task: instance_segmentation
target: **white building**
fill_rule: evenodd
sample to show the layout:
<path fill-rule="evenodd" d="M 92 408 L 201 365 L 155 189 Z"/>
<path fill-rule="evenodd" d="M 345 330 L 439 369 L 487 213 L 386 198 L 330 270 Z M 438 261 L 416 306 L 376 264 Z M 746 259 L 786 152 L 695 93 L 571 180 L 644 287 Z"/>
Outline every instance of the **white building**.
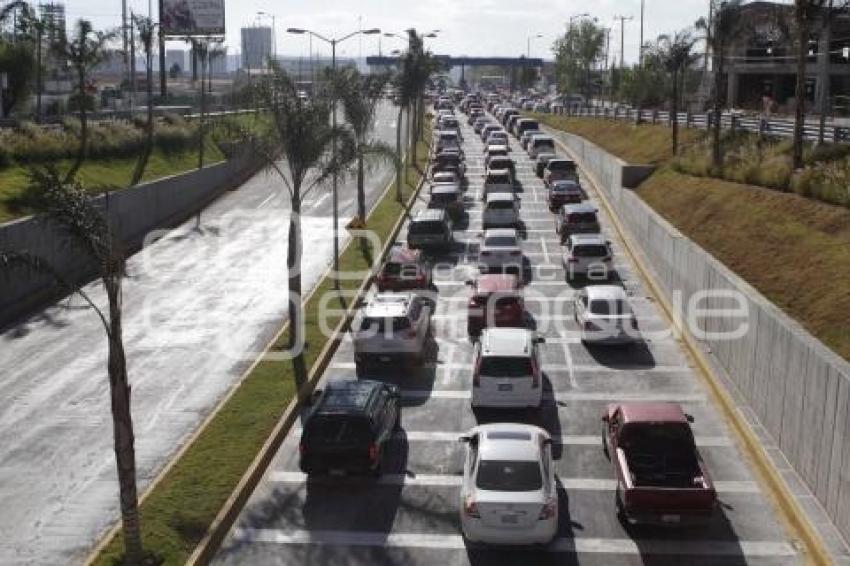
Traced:
<path fill-rule="evenodd" d="M 241 28 L 241 38 L 242 68 L 247 70 L 258 69 L 262 69 L 268 67 L 268 60 L 272 53 L 272 31 L 270 27 L 257 26 L 257 27 Z"/>

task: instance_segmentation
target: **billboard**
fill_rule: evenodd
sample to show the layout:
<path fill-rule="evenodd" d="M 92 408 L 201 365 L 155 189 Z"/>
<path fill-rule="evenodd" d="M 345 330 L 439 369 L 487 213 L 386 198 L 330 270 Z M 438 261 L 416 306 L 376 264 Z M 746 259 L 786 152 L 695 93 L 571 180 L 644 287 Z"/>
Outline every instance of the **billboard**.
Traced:
<path fill-rule="evenodd" d="M 162 11 L 160 21 L 163 32 L 167 36 L 196 36 L 223 35 L 225 31 L 225 19 L 224 0 L 161 0 Z"/>

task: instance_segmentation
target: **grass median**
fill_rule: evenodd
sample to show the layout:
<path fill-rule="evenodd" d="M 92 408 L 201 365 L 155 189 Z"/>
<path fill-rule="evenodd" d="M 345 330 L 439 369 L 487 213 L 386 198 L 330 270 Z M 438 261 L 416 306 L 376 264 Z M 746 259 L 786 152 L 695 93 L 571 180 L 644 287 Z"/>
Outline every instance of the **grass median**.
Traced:
<path fill-rule="evenodd" d="M 273 361 L 264 357 L 242 381 L 234 393 L 161 480 L 144 498 L 141 504 L 141 520 L 143 541 L 146 551 L 163 564 L 183 564 L 206 533 L 208 528 L 248 468 L 287 407 L 295 392 L 292 364 L 287 361 Z M 332 280 L 326 277 L 318 283 L 315 292 L 305 304 L 306 346 L 306 360 L 308 368 L 313 366 L 328 339 L 320 330 L 319 307 L 322 297 L 333 290 Z M 377 203 L 368 217 L 368 228 L 385 241 L 405 208 L 397 202 L 395 188 L 390 188 Z M 340 256 L 340 271 L 366 271 L 372 266 L 359 246 L 350 241 Z M 403 187 L 403 202 L 407 201 L 415 190 L 427 162 L 427 147 L 420 141 L 418 167 L 406 166 Z M 110 565 L 122 562 L 123 542 L 120 532 L 113 537 L 93 562 L 98 565 Z M 340 280 L 340 286 L 343 291 L 355 292 L 363 280 Z M 341 321 L 343 314 L 324 318 L 329 327 L 333 328 Z M 285 332 L 273 346 L 271 350 L 282 350 L 288 336 Z M 343 311 L 346 306 L 337 300 L 331 302 L 330 307 Z M 375 256 L 381 250 L 370 250 Z"/>

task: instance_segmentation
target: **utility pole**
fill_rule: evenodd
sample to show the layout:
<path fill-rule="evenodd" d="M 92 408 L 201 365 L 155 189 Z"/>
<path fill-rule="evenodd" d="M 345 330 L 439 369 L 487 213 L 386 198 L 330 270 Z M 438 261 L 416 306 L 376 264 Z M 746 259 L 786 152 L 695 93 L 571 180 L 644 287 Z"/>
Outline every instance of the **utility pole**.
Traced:
<path fill-rule="evenodd" d="M 639 65 L 642 66 L 643 64 L 644 38 L 644 8 L 645 0 L 641 0 L 640 13 L 640 27 L 639 38 L 640 42 L 639 47 Z"/>
<path fill-rule="evenodd" d="M 159 0 L 158 4 L 159 12 L 159 47 L 160 95 L 163 100 L 167 95 L 167 78 L 165 45 L 165 33 L 163 29 L 162 15 L 163 13 L 163 0 Z"/>
<path fill-rule="evenodd" d="M 127 87 L 129 90 L 130 74 L 128 42 L 127 0 L 122 0 L 122 40 L 123 52 L 122 50 L 124 69 L 124 77 L 128 82 Z"/>
<path fill-rule="evenodd" d="M 633 16 L 614 16 L 614 19 L 620 21 L 621 33 L 621 39 L 620 62 L 620 67 L 621 69 L 625 67 L 624 60 L 624 25 L 625 21 L 629 21 L 633 20 Z"/>

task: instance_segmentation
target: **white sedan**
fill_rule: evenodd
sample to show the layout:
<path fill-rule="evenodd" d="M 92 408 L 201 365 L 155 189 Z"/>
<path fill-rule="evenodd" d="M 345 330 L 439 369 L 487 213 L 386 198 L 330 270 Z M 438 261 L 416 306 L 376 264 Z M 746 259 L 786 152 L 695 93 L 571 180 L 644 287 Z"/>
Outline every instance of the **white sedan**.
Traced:
<path fill-rule="evenodd" d="M 523 257 L 519 238 L 515 229 L 511 228 L 502 228 L 498 229 L 489 229 L 484 231 L 479 248 L 478 265 L 481 272 L 487 272 L 493 270 L 501 271 L 507 269 L 522 271 L 523 267 Z"/>
<path fill-rule="evenodd" d="M 548 544 L 556 536 L 558 528 L 558 498 L 551 449 L 552 439 L 546 431 L 536 426 L 511 423 L 478 425 L 460 439 L 467 446 L 461 491 L 460 514 L 462 532 L 467 541 L 475 543 L 517 545 L 534 544 Z"/>

